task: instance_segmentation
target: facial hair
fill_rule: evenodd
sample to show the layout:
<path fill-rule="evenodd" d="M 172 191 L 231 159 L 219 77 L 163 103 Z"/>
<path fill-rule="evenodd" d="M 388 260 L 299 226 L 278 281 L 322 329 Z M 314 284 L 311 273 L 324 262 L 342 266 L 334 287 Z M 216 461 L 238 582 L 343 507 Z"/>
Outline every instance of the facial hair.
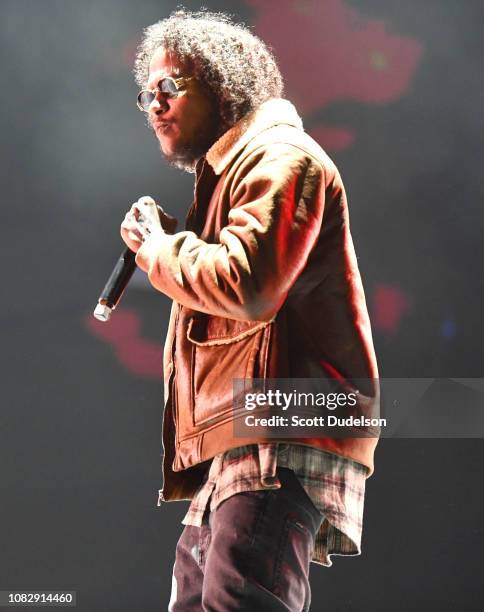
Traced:
<path fill-rule="evenodd" d="M 210 148 L 222 134 L 224 131 L 221 126 L 221 121 L 207 122 L 201 126 L 198 132 L 191 138 L 190 142 L 183 143 L 178 146 L 169 154 L 164 152 L 160 143 L 160 150 L 164 158 L 170 165 L 189 173 L 194 173 L 196 164 L 199 159 L 206 154 Z"/>

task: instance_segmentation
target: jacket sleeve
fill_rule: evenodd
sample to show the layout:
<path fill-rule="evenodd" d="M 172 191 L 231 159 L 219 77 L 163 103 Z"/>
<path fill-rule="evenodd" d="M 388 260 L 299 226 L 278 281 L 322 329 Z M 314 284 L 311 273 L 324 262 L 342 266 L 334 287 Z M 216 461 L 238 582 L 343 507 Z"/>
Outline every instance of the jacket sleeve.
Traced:
<path fill-rule="evenodd" d="M 218 243 L 213 244 L 200 239 L 194 232 L 186 231 L 148 238 L 137 252 L 136 264 L 146 272 L 152 285 L 176 301 L 192 309 L 216 316 L 242 320 L 271 320 L 283 303 L 289 290 L 306 264 L 307 259 L 319 236 L 324 208 L 325 181 L 323 166 L 303 151 L 291 145 L 277 144 L 262 150 L 256 150 L 241 163 L 231 186 L 231 201 L 227 225 L 220 231 Z"/>

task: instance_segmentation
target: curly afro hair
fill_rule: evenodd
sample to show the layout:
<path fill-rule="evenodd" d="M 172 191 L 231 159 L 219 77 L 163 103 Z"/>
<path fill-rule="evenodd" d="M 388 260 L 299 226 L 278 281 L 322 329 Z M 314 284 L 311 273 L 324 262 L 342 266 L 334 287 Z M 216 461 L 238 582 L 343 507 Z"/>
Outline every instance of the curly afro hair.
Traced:
<path fill-rule="evenodd" d="M 206 11 L 192 12 L 178 9 L 168 17 L 146 28 L 137 51 L 133 72 L 137 83 L 142 88 L 146 87 L 150 61 L 157 48 L 162 47 L 171 52 L 182 62 L 190 62 L 193 67 L 193 74 L 197 79 L 208 87 L 218 104 L 219 115 L 225 128 L 229 128 L 245 115 L 270 98 L 281 97 L 283 90 L 283 80 L 274 57 L 268 47 L 243 24 L 235 23 L 226 14 Z"/>

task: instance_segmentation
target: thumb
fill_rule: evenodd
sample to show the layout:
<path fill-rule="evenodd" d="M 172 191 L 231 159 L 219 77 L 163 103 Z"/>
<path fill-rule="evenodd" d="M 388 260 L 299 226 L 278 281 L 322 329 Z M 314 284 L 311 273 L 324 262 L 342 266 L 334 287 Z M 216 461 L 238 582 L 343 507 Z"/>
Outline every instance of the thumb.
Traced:
<path fill-rule="evenodd" d="M 158 212 L 160 220 L 163 230 L 167 233 L 171 234 L 175 233 L 178 222 L 176 218 L 166 213 L 160 205 L 157 205 Z"/>

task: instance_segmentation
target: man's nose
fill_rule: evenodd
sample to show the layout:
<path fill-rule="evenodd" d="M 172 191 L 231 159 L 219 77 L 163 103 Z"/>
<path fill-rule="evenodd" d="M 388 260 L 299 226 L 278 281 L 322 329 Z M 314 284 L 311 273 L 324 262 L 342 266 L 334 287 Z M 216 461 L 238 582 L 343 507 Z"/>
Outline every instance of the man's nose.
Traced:
<path fill-rule="evenodd" d="M 148 109 L 149 111 L 157 114 L 166 112 L 169 108 L 169 106 L 166 95 L 161 92 L 157 89 L 155 96 L 150 105 Z"/>

